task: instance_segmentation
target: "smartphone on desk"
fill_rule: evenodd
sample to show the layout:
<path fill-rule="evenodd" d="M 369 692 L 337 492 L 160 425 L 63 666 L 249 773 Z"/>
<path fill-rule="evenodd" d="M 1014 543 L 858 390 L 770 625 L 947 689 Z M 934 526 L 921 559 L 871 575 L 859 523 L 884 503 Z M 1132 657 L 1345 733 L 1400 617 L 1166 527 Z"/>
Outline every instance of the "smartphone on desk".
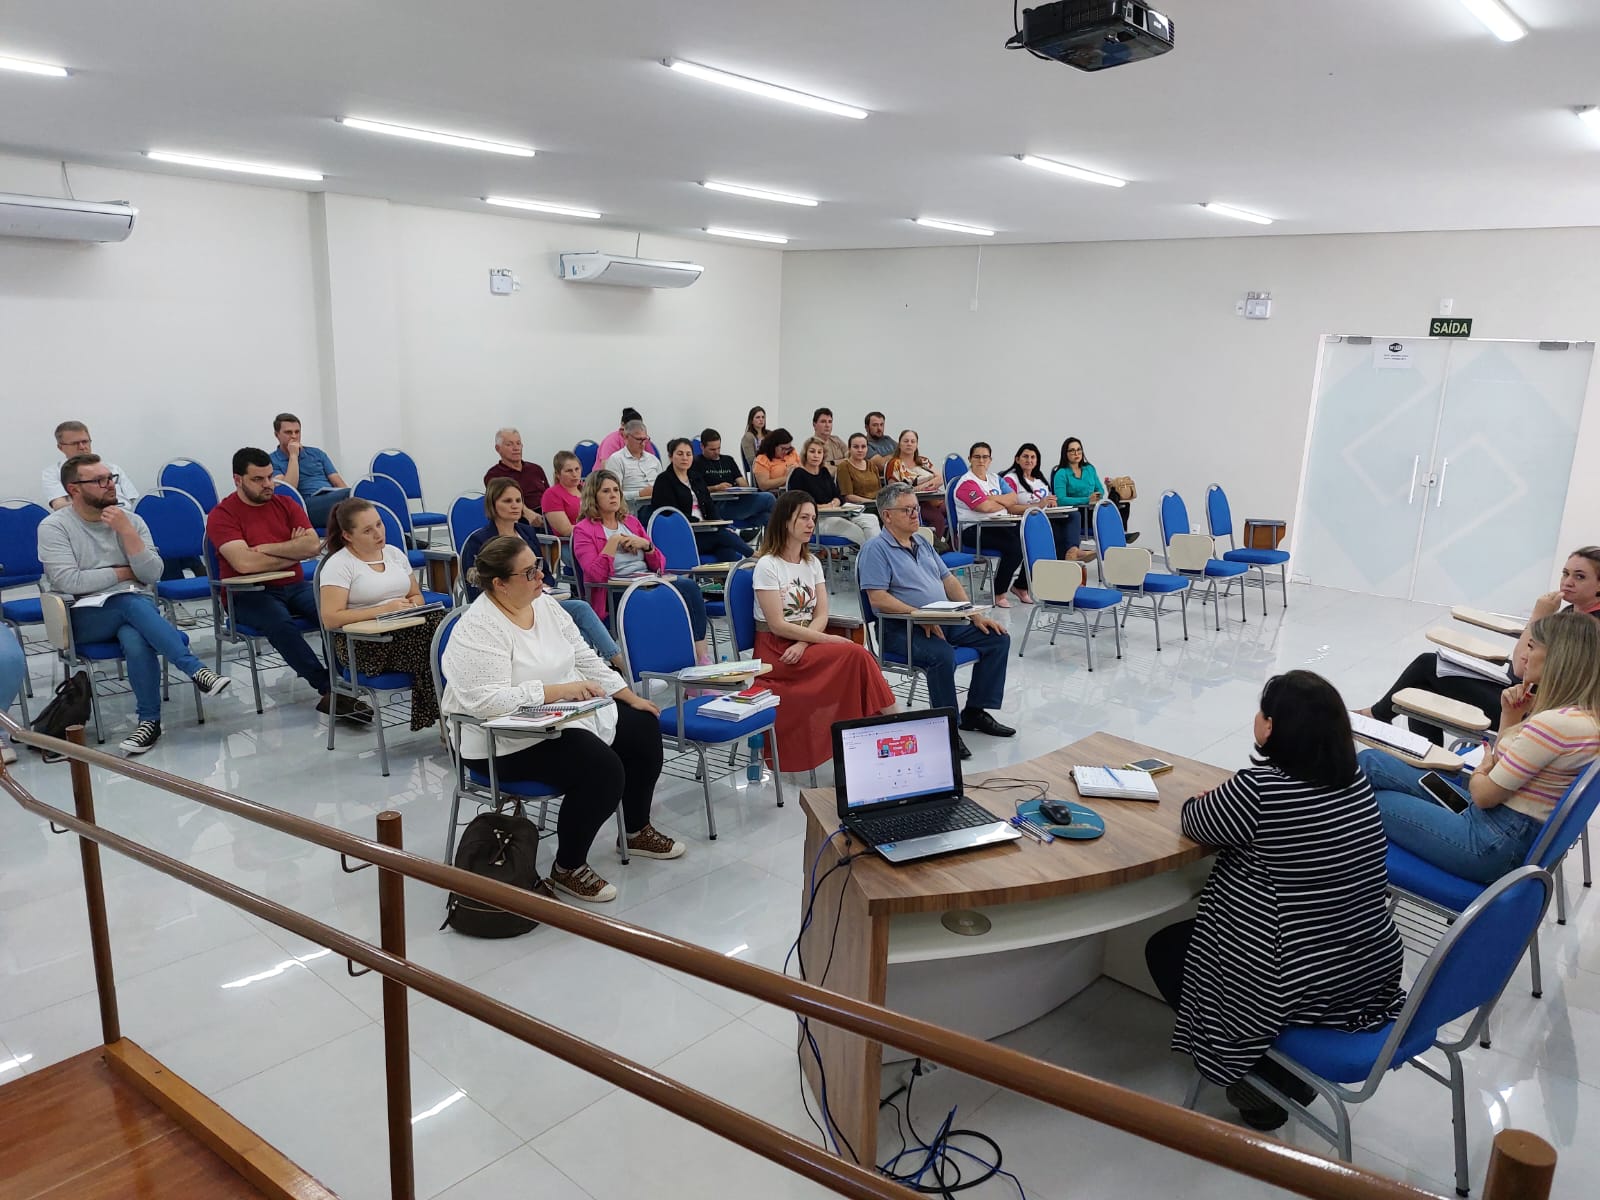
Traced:
<path fill-rule="evenodd" d="M 1421 785 L 1435 802 L 1457 814 L 1464 812 L 1472 801 L 1449 783 L 1439 773 L 1430 771 L 1424 774 L 1419 781 Z"/>
<path fill-rule="evenodd" d="M 1155 757 L 1148 757 L 1126 764 L 1124 769 L 1145 771 L 1151 775 L 1156 776 L 1172 770 L 1172 764 Z"/>

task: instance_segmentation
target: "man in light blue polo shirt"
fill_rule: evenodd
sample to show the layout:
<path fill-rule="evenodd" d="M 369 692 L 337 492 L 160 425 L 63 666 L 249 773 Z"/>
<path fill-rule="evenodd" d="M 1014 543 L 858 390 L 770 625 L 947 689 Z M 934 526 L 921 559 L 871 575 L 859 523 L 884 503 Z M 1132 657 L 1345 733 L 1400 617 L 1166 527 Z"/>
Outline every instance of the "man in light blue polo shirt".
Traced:
<path fill-rule="evenodd" d="M 274 420 L 274 431 L 279 448 L 270 454 L 273 470 L 300 493 L 312 524 L 319 530 L 326 529 L 332 508 L 337 502 L 350 496 L 350 489 L 339 474 L 330 457 L 322 449 L 302 445 L 300 419 L 291 413 L 280 413 Z"/>
<path fill-rule="evenodd" d="M 966 593 L 929 541 L 917 535 L 920 505 L 915 491 L 907 484 L 893 483 L 879 491 L 875 500 L 883 532 L 860 548 L 858 563 L 859 582 L 874 609 L 881 614 L 908 613 L 933 602 L 947 600 L 968 601 Z M 954 668 L 955 646 L 977 651 L 966 707 L 961 712 L 960 729 L 1000 737 L 1014 736 L 1015 730 L 1000 723 L 986 710 L 1002 706 L 1010 641 L 1003 625 L 975 612 L 964 625 L 918 625 L 913 632 L 909 661 L 926 672 L 932 708 L 957 708 Z M 885 622 L 881 629 L 886 654 L 904 656 L 906 638 L 904 622 Z M 963 759 L 972 756 L 963 740 L 959 746 Z"/>

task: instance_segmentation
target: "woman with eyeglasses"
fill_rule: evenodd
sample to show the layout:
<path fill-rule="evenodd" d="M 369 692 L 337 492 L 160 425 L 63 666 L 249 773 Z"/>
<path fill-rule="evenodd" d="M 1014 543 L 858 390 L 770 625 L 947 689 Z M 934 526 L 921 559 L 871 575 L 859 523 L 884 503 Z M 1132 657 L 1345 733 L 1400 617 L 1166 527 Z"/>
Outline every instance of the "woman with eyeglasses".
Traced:
<path fill-rule="evenodd" d="M 621 804 L 629 855 L 662 859 L 680 858 L 686 847 L 651 826 L 651 806 L 663 759 L 658 707 L 636 693 L 584 642 L 571 620 L 544 592 L 541 558 L 518 537 L 498 536 L 485 543 L 471 572 L 482 593 L 458 620 L 442 657 L 445 711 L 488 721 L 525 707 L 610 697 L 613 703 L 566 722 L 554 738 L 503 736 L 495 737 L 496 773 L 499 780 L 540 782 L 562 793 L 556 829 L 556 854 L 548 880 L 556 890 L 583 902 L 600 903 L 615 899 L 617 889 L 593 870 L 587 860 L 596 835 Z M 488 773 L 489 742 L 484 730 L 466 723 L 460 727 L 460 754 L 470 770 Z"/>
<path fill-rule="evenodd" d="M 1052 489 L 1060 504 L 1090 508 L 1088 518 L 1092 530 L 1093 507 L 1103 499 L 1110 498 L 1115 505 L 1123 521 L 1126 539 L 1130 544 L 1137 541 L 1139 534 L 1126 529 L 1131 507 L 1129 503 L 1109 495 L 1095 466 L 1087 459 L 1081 439 L 1069 436 L 1062 444 L 1058 463 L 1051 476 Z"/>
<path fill-rule="evenodd" d="M 792 436 L 786 428 L 780 427 L 772 430 L 763 437 L 758 447 L 752 470 L 752 478 L 757 487 L 766 492 L 782 492 L 785 488 L 789 473 L 800 465 L 800 459 L 793 445 Z"/>

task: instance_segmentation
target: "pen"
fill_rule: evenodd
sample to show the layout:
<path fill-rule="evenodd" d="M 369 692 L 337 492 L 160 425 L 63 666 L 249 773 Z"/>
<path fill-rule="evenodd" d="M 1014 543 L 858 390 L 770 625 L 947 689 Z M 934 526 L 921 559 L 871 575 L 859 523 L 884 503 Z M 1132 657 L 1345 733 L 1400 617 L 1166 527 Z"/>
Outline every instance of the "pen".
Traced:
<path fill-rule="evenodd" d="M 1104 769 L 1110 777 L 1114 786 L 1122 787 L 1120 780 L 1117 777 L 1114 770 L 1108 766 L 1101 768 Z"/>
<path fill-rule="evenodd" d="M 1020 831 L 1040 844 L 1046 844 L 1044 835 L 1032 827 L 1018 815 L 1010 819 L 1010 823 Z"/>
<path fill-rule="evenodd" d="M 1016 819 L 1022 828 L 1038 837 L 1041 842 L 1045 844 L 1053 843 L 1056 839 L 1050 830 L 1037 821 L 1025 816 L 1019 815 Z"/>

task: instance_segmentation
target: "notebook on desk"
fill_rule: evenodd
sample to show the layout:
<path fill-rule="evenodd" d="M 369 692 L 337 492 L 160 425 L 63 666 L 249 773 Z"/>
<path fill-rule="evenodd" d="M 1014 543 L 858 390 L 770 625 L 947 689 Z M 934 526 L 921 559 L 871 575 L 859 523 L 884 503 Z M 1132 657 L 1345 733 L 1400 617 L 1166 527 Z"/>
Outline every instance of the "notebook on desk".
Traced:
<path fill-rule="evenodd" d="M 957 744 L 956 712 L 952 709 L 932 709 L 837 722 L 832 727 L 838 817 L 846 829 L 891 863 L 905 863 L 933 856 L 1019 839 L 1020 833 L 1006 821 L 964 796 Z"/>

